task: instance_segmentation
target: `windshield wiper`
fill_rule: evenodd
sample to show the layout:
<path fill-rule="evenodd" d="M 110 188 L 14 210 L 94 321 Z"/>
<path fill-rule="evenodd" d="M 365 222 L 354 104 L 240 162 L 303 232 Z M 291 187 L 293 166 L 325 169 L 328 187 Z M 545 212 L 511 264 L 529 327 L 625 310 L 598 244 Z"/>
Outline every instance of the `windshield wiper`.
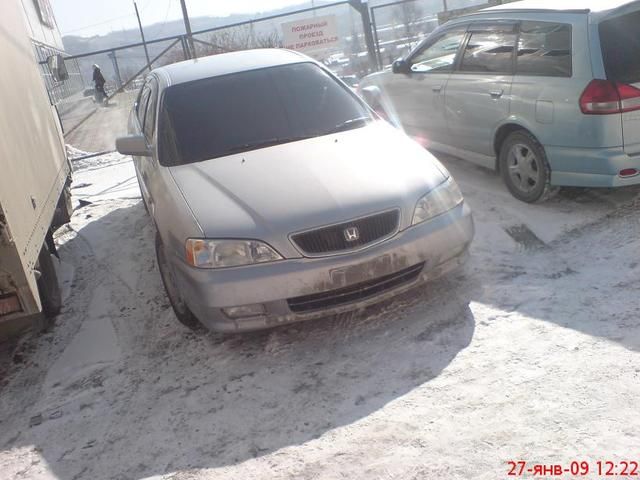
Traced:
<path fill-rule="evenodd" d="M 252 143 L 248 143 L 236 146 L 229 149 L 225 151 L 222 155 L 229 155 L 246 151 L 258 149 L 296 141 L 303 140 L 315 137 L 315 135 L 305 135 L 307 136 L 285 137 L 277 137 L 258 142 Z"/>
<path fill-rule="evenodd" d="M 367 123 L 372 119 L 367 116 L 361 116 L 363 117 L 358 117 L 350 119 L 340 123 L 326 133 L 326 135 L 348 130 L 362 126 Z"/>

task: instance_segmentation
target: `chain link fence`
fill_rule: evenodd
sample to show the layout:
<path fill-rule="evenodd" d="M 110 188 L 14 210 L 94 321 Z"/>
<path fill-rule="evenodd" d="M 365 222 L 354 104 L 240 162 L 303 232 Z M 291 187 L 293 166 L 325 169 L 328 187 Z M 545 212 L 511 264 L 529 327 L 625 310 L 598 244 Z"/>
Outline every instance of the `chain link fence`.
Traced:
<path fill-rule="evenodd" d="M 192 58 L 254 48 L 273 48 L 290 47 L 291 33 L 308 24 L 327 25 L 326 29 L 331 31 L 330 41 L 320 44 L 314 37 L 292 46 L 323 63 L 338 76 L 355 88 L 362 77 L 380 68 L 386 68 L 397 58 L 404 55 L 441 23 L 462 9 L 466 11 L 488 5 L 486 0 L 402 0 L 369 8 L 359 2 L 344 0 L 296 11 L 194 32 L 190 38 L 184 35 L 150 40 L 145 45 L 141 43 L 117 46 L 63 58 L 70 78 L 62 82 L 56 82 L 48 70 L 47 57 L 57 53 L 43 46 L 36 46 L 36 52 L 52 102 L 57 105 L 67 143 L 84 152 L 113 151 L 116 137 L 127 134 L 128 117 L 146 75 L 151 69 Z M 92 77 L 94 65 L 99 65 L 106 82 L 105 89 L 108 95 L 106 103 L 97 98 Z M 506 0 L 487 0 L 494 4 Z"/>
<path fill-rule="evenodd" d="M 69 72 L 73 71 L 79 85 L 59 112 L 65 133 L 66 141 L 81 152 L 113 151 L 116 137 L 126 134 L 129 113 L 147 73 L 154 68 L 192 58 L 254 48 L 276 48 L 287 47 L 285 30 L 293 24 L 327 20 L 335 31 L 332 44 L 302 49 L 303 52 L 323 63 L 336 74 L 355 87 L 361 77 L 375 70 L 376 66 L 367 48 L 366 36 L 372 34 L 363 27 L 367 22 L 347 0 L 216 28 L 194 32 L 191 38 L 179 36 L 148 40 L 145 47 L 142 43 L 119 46 L 72 56 L 65 58 L 65 65 Z M 109 100 L 104 104 L 96 99 L 92 75 L 94 63 L 99 65 L 106 82 L 105 88 Z M 46 69 L 46 57 L 41 64 Z"/>
<path fill-rule="evenodd" d="M 312 11 L 306 9 L 297 13 L 245 22 L 231 26 L 218 28 L 193 34 L 197 55 L 201 56 L 253 48 L 277 48 L 286 47 L 284 30 L 288 28 L 288 24 L 332 17 L 332 21 L 335 25 L 338 41 L 328 47 L 304 49 L 302 52 L 323 63 L 337 75 L 353 82 L 376 69 L 371 63 L 366 45 L 363 22 L 359 12 L 348 3 L 344 2 L 339 4 L 317 7 Z"/>
<path fill-rule="evenodd" d="M 128 117 L 146 75 L 151 69 L 188 58 L 182 36 L 148 41 L 147 49 L 141 44 L 127 45 L 65 58 L 65 67 L 75 65 L 81 76 L 84 86 L 81 92 L 69 98 L 64 108 L 58 108 L 67 143 L 80 152 L 90 153 L 114 150 L 116 137 L 127 134 Z M 96 92 L 93 77 L 94 65 L 98 65 L 105 80 L 106 101 Z"/>
<path fill-rule="evenodd" d="M 376 47 L 378 62 L 381 68 L 389 68 L 393 61 L 404 56 L 433 30 L 450 18 L 465 12 L 471 11 L 494 4 L 501 3 L 500 0 L 493 0 L 490 4 L 485 0 L 402 0 L 372 7 L 371 11 L 372 25 Z"/>

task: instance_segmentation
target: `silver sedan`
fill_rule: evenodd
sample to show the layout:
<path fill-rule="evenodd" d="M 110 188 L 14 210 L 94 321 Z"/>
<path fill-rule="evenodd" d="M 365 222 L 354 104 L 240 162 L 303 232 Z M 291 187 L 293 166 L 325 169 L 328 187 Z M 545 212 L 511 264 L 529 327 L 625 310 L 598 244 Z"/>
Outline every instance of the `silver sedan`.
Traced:
<path fill-rule="evenodd" d="M 154 70 L 146 79 L 129 120 L 130 135 L 116 140 L 119 152 L 133 156 L 143 199 L 157 229 L 156 249 L 161 276 L 178 320 L 193 328 L 202 324 L 214 330 L 229 332 L 261 329 L 359 308 L 382 300 L 451 271 L 464 262 L 474 231 L 472 216 L 452 176 L 429 152 L 374 114 L 361 99 L 320 64 L 303 55 L 291 51 L 266 49 L 231 53 L 175 64 Z"/>

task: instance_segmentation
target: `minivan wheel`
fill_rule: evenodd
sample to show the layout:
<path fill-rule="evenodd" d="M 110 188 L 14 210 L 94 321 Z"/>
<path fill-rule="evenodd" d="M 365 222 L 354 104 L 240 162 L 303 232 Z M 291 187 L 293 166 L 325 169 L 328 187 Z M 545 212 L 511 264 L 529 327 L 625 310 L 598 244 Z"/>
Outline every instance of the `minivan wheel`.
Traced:
<path fill-rule="evenodd" d="M 165 248 L 161 240 L 159 233 L 156 233 L 156 239 L 155 244 L 157 260 L 162 281 L 166 292 L 173 310 L 178 320 L 189 329 L 197 331 L 202 330 L 203 326 L 193 314 L 188 307 L 179 292 L 173 271 L 168 263 Z"/>
<path fill-rule="evenodd" d="M 508 136 L 500 149 L 499 162 L 500 171 L 504 182 L 513 196 L 522 201 L 530 203 L 545 201 L 558 190 L 550 186 L 550 170 L 544 149 L 532 135 L 525 131 L 516 131 Z"/>

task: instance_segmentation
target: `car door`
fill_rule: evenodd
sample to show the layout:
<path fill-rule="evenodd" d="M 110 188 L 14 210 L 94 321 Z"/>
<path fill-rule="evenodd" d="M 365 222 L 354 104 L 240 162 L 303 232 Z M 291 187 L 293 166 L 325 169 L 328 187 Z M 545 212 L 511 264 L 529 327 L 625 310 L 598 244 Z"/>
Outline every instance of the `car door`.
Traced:
<path fill-rule="evenodd" d="M 447 129 L 444 108 L 444 95 L 449 77 L 465 37 L 466 25 L 461 25 L 445 30 L 435 36 L 428 39 L 413 52 L 406 60 L 409 65 L 408 73 L 395 73 L 389 78 L 389 82 L 385 87 L 385 92 L 390 98 L 393 111 L 388 113 L 397 117 L 404 128 L 410 133 L 425 134 L 428 140 L 434 142 L 440 142 L 445 134 Z"/>
<path fill-rule="evenodd" d="M 489 161 L 494 163 L 493 135 L 498 125 L 509 116 L 511 88 L 515 62 L 515 47 L 517 39 L 517 22 L 505 22 L 503 23 L 473 23 L 469 26 L 462 53 L 454 71 L 449 77 L 445 94 L 445 108 L 448 128 L 445 143 L 453 147 L 493 158 Z"/>
<path fill-rule="evenodd" d="M 144 120 L 151 91 L 149 84 L 149 80 L 143 84 L 137 100 L 132 111 L 132 115 L 130 116 L 128 130 L 131 135 L 143 135 L 143 130 Z M 141 192 L 141 194 L 145 202 L 147 202 L 148 193 L 141 174 L 141 168 L 144 157 L 137 156 L 133 156 L 133 162 Z"/>
<path fill-rule="evenodd" d="M 157 80 L 152 76 L 147 83 L 147 87 L 149 91 L 141 132 L 144 136 L 147 144 L 151 147 L 152 155 L 138 158 L 138 170 L 141 182 L 141 187 L 144 191 L 143 194 L 147 203 L 147 207 L 153 217 L 155 210 L 155 204 L 154 197 L 159 188 L 158 183 L 160 180 L 158 174 L 157 147 L 155 147 L 156 133 L 156 117 L 158 101 L 158 87 Z"/>

